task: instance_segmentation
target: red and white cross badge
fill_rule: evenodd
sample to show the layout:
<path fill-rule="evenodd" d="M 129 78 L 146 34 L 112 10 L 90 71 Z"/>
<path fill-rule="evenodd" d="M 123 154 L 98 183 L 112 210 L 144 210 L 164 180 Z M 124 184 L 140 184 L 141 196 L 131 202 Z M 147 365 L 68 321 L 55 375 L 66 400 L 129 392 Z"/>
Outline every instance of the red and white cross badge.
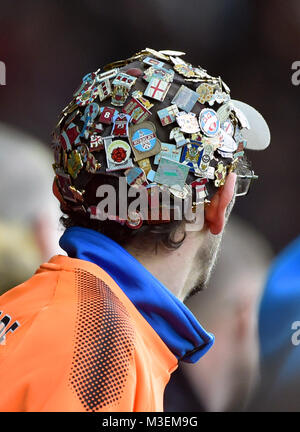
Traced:
<path fill-rule="evenodd" d="M 170 87 L 171 83 L 168 82 L 157 78 L 152 78 L 149 83 L 144 93 L 144 95 L 150 97 L 159 101 L 163 101 Z"/>

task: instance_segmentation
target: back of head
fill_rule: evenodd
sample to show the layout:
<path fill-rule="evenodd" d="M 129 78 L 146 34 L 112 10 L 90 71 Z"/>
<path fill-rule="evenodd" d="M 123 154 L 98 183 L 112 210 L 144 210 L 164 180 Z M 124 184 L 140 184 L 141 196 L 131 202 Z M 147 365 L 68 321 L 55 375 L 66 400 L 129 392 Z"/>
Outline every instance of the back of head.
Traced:
<path fill-rule="evenodd" d="M 189 201 L 192 214 L 204 206 L 224 183 L 229 173 L 238 169 L 244 173 L 244 147 L 260 149 L 268 144 L 268 135 L 265 139 L 250 137 L 248 143 L 244 133 L 251 128 L 243 111 L 253 113 L 247 105 L 230 99 L 230 90 L 221 78 L 212 76 L 200 66 L 195 67 L 183 60 L 183 53 L 172 51 L 156 51 L 148 48 L 125 60 L 117 61 L 85 76 L 68 106 L 63 110 L 53 135 L 55 181 L 53 187 L 55 193 L 66 216 L 63 221 L 66 228 L 77 225 L 94 229 L 106 235 L 123 245 L 138 235 L 165 242 L 169 247 L 175 246 L 171 236 L 175 229 L 188 218 L 178 208 Z M 168 196 L 168 204 L 161 197 L 164 191 Z M 136 200 L 138 192 L 143 197 L 137 205 Z"/>

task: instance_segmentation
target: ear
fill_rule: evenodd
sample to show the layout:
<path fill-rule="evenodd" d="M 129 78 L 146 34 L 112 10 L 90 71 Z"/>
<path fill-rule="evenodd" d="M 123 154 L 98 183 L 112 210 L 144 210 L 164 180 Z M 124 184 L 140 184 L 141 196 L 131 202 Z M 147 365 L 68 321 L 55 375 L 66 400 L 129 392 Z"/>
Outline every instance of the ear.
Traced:
<path fill-rule="evenodd" d="M 225 222 L 225 216 L 226 210 L 233 197 L 235 188 L 236 178 L 236 173 L 230 173 L 227 177 L 224 186 L 220 187 L 213 197 L 209 205 L 205 209 L 205 219 L 208 226 L 212 234 L 217 235 L 223 230 Z"/>

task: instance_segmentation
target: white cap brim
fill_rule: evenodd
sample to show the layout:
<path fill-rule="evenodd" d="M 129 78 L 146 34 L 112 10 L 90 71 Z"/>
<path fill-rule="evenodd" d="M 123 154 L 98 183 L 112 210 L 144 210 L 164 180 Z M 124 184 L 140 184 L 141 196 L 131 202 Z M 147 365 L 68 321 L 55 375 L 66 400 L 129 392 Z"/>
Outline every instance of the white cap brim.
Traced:
<path fill-rule="evenodd" d="M 269 146 L 271 138 L 270 131 L 266 121 L 260 113 L 255 109 L 251 106 L 243 102 L 236 100 L 231 100 L 231 101 L 235 107 L 241 110 L 246 117 L 250 125 L 250 129 L 245 128 L 241 129 L 241 134 L 246 141 L 247 139 L 247 144 L 246 149 L 257 150 L 264 150 Z"/>

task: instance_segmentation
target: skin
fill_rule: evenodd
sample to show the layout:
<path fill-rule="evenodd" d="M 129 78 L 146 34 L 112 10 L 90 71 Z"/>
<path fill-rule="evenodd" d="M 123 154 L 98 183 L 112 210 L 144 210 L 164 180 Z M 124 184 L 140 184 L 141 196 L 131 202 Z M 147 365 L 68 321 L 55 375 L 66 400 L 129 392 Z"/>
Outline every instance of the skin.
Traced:
<path fill-rule="evenodd" d="M 203 228 L 199 231 L 187 231 L 185 240 L 181 246 L 175 250 L 168 250 L 163 245 L 159 245 L 157 249 L 157 254 L 149 253 L 149 248 L 145 247 L 141 248 L 140 244 L 133 242 L 126 248 L 138 261 L 159 280 L 179 299 L 183 301 L 193 293 L 203 289 L 208 280 L 216 258 L 226 220 L 230 212 L 233 202 L 236 179 L 236 174 L 230 173 L 227 178 L 224 186 L 220 187 L 211 200 L 210 204 L 205 207 L 204 224 Z M 183 229 L 179 228 L 175 235 L 179 240 L 183 235 Z M 170 271 L 170 269 L 176 269 L 176 271 Z"/>

